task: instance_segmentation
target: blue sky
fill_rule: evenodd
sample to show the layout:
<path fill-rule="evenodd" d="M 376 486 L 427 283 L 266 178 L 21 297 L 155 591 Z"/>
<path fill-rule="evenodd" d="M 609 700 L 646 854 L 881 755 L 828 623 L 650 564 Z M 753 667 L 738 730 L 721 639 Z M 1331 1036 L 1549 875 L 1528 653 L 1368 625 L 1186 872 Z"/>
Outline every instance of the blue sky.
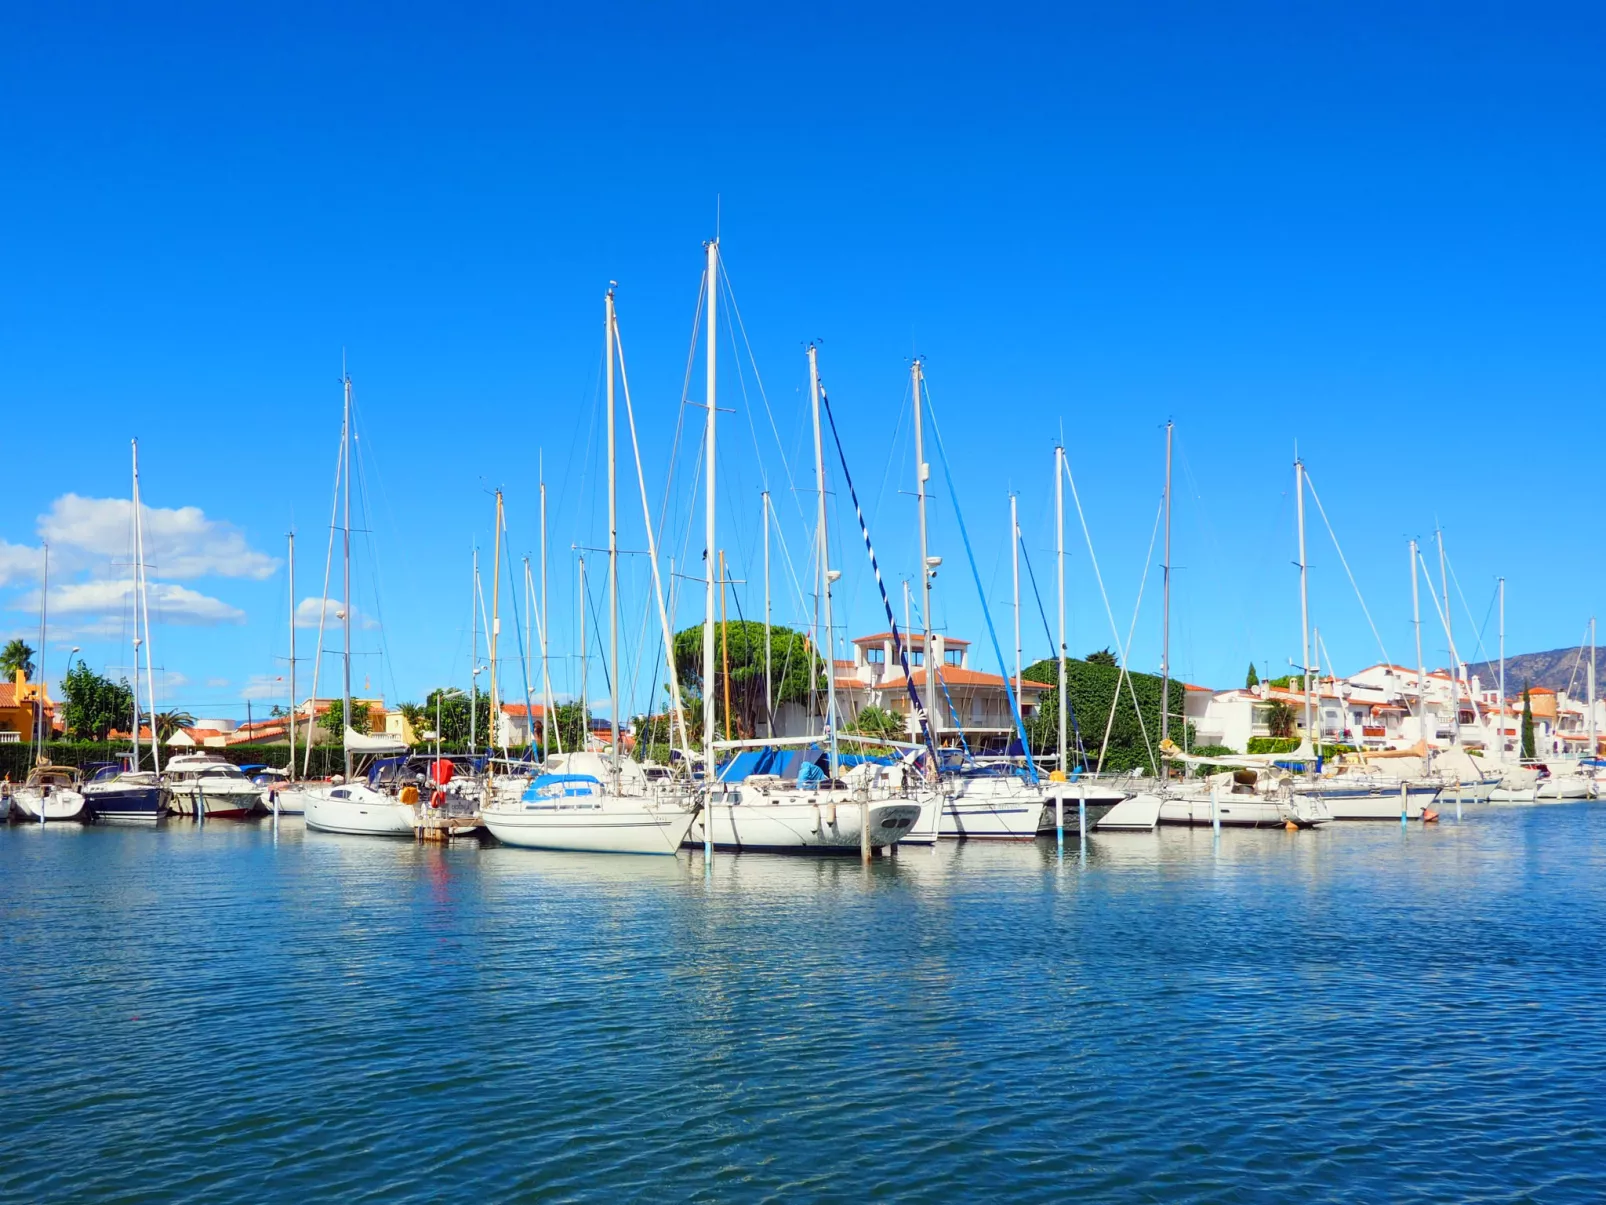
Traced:
<path fill-rule="evenodd" d="M 1603 382 L 1603 13 L 1592 7 L 1177 5 L 1021 8 L 624 6 L 578 14 L 492 7 L 51 7 L 13 16 L 0 83 L 7 186 L 0 190 L 0 399 L 10 463 L 0 542 L 0 633 L 36 633 L 38 545 L 53 539 L 51 677 L 75 644 L 97 668 L 125 665 L 128 441 L 137 434 L 153 531 L 162 704 L 229 716 L 282 699 L 288 604 L 283 533 L 298 530 L 298 596 L 319 605 L 345 352 L 358 398 L 371 532 L 357 541 L 358 682 L 395 700 L 467 678 L 470 547 L 491 543 L 492 487 L 505 488 L 513 554 L 535 553 L 538 465 L 549 483 L 552 652 L 562 694 L 578 687 L 573 546 L 604 544 L 599 382 L 603 290 L 614 279 L 653 508 L 665 497 L 705 241 L 717 222 L 752 358 L 722 342 L 721 530 L 746 615 L 759 609 L 758 490 L 774 490 L 788 555 L 806 578 L 812 481 L 803 345 L 814 339 L 892 590 L 915 566 L 907 361 L 922 354 L 1000 638 L 1009 644 L 1008 490 L 1016 489 L 1033 567 L 1052 590 L 1052 447 L 1062 430 L 1119 632 L 1130 626 L 1162 486 L 1163 422 L 1177 422 L 1173 664 L 1190 681 L 1235 685 L 1251 658 L 1280 672 L 1300 653 L 1291 462 L 1297 441 L 1391 659 L 1412 661 L 1406 540 L 1442 526 L 1456 575 L 1456 640 L 1470 660 L 1499 574 L 1507 576 L 1510 650 L 1576 644 L 1601 592 L 1593 443 Z M 1310 515 L 1312 617 L 1339 670 L 1381 655 L 1324 527 Z M 934 616 L 995 668 L 938 467 L 932 550 L 945 558 Z M 831 520 L 844 631 L 884 627 L 847 508 Z M 1074 510 L 1069 514 L 1072 652 L 1113 643 Z M 701 410 L 686 410 L 665 533 L 699 572 L 700 523 L 688 534 Z M 628 682 L 644 698 L 653 668 L 643 560 L 623 571 Z M 1144 669 L 1159 663 L 1159 580 L 1151 571 L 1130 655 Z M 644 547 L 629 460 L 621 467 L 622 542 Z M 802 604 L 776 569 L 776 619 L 796 621 Z M 1022 624 L 1029 661 L 1048 649 L 1031 603 Z M 1423 625 L 1427 661 L 1447 660 L 1437 622 Z M 694 584 L 679 599 L 682 624 L 701 614 Z"/>

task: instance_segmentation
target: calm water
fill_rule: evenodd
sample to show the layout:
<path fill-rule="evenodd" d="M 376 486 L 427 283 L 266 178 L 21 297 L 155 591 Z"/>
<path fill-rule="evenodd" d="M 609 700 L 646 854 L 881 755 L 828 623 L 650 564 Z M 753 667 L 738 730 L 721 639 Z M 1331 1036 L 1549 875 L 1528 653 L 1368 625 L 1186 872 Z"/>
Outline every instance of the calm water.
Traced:
<path fill-rule="evenodd" d="M 1606 1199 L 1606 805 L 1490 810 L 1405 835 L 1392 823 L 1307 834 L 1170 832 L 1093 839 L 1085 863 L 1046 844 L 911 850 L 884 864 L 721 856 L 707 879 L 700 860 L 586 858 L 459 845 L 447 849 L 225 822 L 151 830 L 11 827 L 0 832 L 0 986 L 11 1023 L 0 1037 L 0 1196 L 10 1200 L 681 1199 L 1280 1201 L 1578 1201 Z"/>

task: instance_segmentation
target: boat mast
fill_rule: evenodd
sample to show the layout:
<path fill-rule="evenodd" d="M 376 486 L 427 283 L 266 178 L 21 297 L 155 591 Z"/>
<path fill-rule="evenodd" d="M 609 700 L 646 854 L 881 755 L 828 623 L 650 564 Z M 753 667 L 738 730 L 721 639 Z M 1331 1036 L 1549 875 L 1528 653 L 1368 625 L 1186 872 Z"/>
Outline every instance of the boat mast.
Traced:
<path fill-rule="evenodd" d="M 1445 554 L 1441 528 L 1436 528 L 1436 538 L 1440 563 L 1444 624 L 1451 662 L 1451 688 L 1453 745 L 1459 746 L 1461 742 L 1460 731 L 1460 692 L 1461 670 L 1453 638 L 1450 596 L 1449 598 Z"/>
<path fill-rule="evenodd" d="M 133 495 L 136 573 L 137 613 L 141 626 L 136 636 L 142 636 L 145 660 L 148 709 L 152 725 L 152 741 L 151 746 L 153 770 L 160 773 L 160 756 L 155 725 L 154 673 L 152 663 L 148 594 L 148 579 L 143 549 L 143 518 L 137 459 L 137 439 L 133 443 Z M 136 722 L 135 737 L 137 770 L 138 730 Z M 139 653 L 136 647 L 136 676 Z"/>
<path fill-rule="evenodd" d="M 540 469 L 542 475 L 539 483 L 540 517 L 540 650 L 544 708 L 542 731 L 543 760 L 548 754 L 550 746 L 548 727 L 550 721 L 558 738 L 559 752 L 562 753 L 561 732 L 557 729 L 554 700 L 550 679 L 548 649 L 548 633 L 549 619 L 548 604 L 546 487 L 544 480 L 544 454 L 542 454 Z"/>
<path fill-rule="evenodd" d="M 1595 619 L 1592 615 L 1589 622 L 1590 640 L 1590 659 L 1588 671 L 1589 719 L 1588 731 L 1589 735 L 1589 758 L 1593 760 L 1598 756 L 1597 726 L 1596 715 L 1596 646 Z"/>
<path fill-rule="evenodd" d="M 707 303 L 706 325 L 705 530 L 705 606 L 702 669 L 704 785 L 711 791 L 716 777 L 714 746 L 716 720 L 715 709 L 715 603 L 717 400 L 716 383 L 718 261 L 718 237 L 706 244 L 705 290 Z M 712 816 L 704 813 L 705 856 L 712 851 L 713 831 Z"/>
<path fill-rule="evenodd" d="M 495 528 L 493 539 L 493 590 L 491 628 L 489 635 L 489 685 L 488 712 L 490 728 L 488 735 L 488 752 L 501 743 L 505 751 L 505 742 L 501 741 L 497 687 L 498 653 L 500 625 L 499 609 L 500 591 L 501 543 L 504 519 L 503 492 L 498 488 L 495 492 L 496 509 Z"/>
<path fill-rule="evenodd" d="M 1012 556 L 1013 615 L 1014 627 L 1014 653 L 1015 685 L 1017 696 L 1021 693 L 1022 673 L 1021 619 L 1019 568 L 1020 533 L 1018 522 L 1017 496 L 1013 491 L 1010 495 L 1010 516 Z"/>
<path fill-rule="evenodd" d="M 139 503 L 137 438 L 131 441 L 132 455 L 132 495 L 134 555 L 133 577 L 134 615 L 132 714 L 132 736 L 133 754 L 131 770 L 138 772 L 140 768 L 140 669 L 139 662 L 142 642 L 140 622 L 139 567 Z M 155 743 L 154 722 L 153 718 L 153 747 Z"/>
<path fill-rule="evenodd" d="M 35 738 L 34 759 L 36 764 L 42 764 L 45 757 L 44 716 L 47 682 L 45 667 L 47 647 L 47 616 L 49 544 L 45 543 L 41 546 L 43 551 L 40 614 L 40 643 L 35 695 L 35 715 L 34 734 Z"/>
<path fill-rule="evenodd" d="M 1409 543 L 1411 563 L 1412 582 L 1413 625 L 1415 636 L 1419 701 L 1418 708 L 1419 738 L 1426 753 L 1426 760 L 1430 760 L 1431 754 L 1427 734 L 1427 700 L 1426 679 L 1422 652 L 1418 570 L 1418 544 L 1413 538 Z"/>
<path fill-rule="evenodd" d="M 616 462 L 615 344 L 616 318 L 614 304 L 614 288 L 611 282 L 605 298 L 606 343 L 607 347 L 606 397 L 607 414 L 606 419 L 608 474 L 608 526 L 610 646 L 609 659 L 611 760 L 614 792 L 618 793 L 620 785 L 620 758 L 618 628 L 619 619 Z"/>
<path fill-rule="evenodd" d="M 720 549 L 718 560 L 719 584 L 720 639 L 724 712 L 724 739 L 733 740 L 733 734 L 728 636 L 727 597 L 728 591 L 724 550 Z"/>
<path fill-rule="evenodd" d="M 290 705 L 288 717 L 289 759 L 288 767 L 291 781 L 294 781 L 295 761 L 295 741 L 297 732 L 296 717 L 296 679 L 295 675 L 296 657 L 295 639 L 296 617 L 295 578 L 295 536 L 293 531 L 287 535 L 288 547 L 287 559 L 289 584 L 289 693 Z M 153 727 L 153 742 L 155 734 Z"/>
<path fill-rule="evenodd" d="M 1302 651 L 1301 675 L 1304 689 L 1304 715 L 1306 739 L 1311 742 L 1313 751 L 1316 743 L 1312 740 L 1312 710 L 1310 672 L 1310 631 L 1308 613 L 1308 593 L 1304 509 L 1304 463 L 1296 456 L 1296 490 L 1297 502 Z"/>
<path fill-rule="evenodd" d="M 928 551 L 928 529 L 926 484 L 931 473 L 923 452 L 923 366 L 918 356 L 911 362 L 911 382 L 917 486 L 917 506 L 920 570 L 922 582 L 922 628 L 921 659 L 925 672 L 926 687 L 923 700 L 934 747 L 939 740 L 942 727 L 941 712 L 935 701 L 936 675 L 932 657 L 931 560 Z M 936 776 L 940 766 L 934 765 L 931 773 Z"/>
<path fill-rule="evenodd" d="M 1058 769 L 1068 775 L 1067 713 L 1068 699 L 1066 658 L 1065 571 L 1063 485 L 1065 476 L 1064 451 L 1063 446 L 1055 446 L 1056 547 L 1058 590 L 1058 654 L 1057 659 L 1058 713 Z"/>
<path fill-rule="evenodd" d="M 590 598 L 586 591 L 586 553 L 580 553 L 580 716 L 581 720 L 580 739 L 580 750 L 591 750 L 591 697 L 588 678 L 589 662 L 589 648 L 586 644 L 586 602 Z"/>
<path fill-rule="evenodd" d="M 1166 468 L 1164 494 L 1164 518 L 1165 526 L 1163 579 L 1162 684 L 1161 697 L 1161 741 L 1168 739 L 1169 723 L 1169 687 L 1170 677 L 1169 644 L 1170 583 L 1171 571 L 1172 450 L 1174 424 L 1169 419 L 1166 425 Z"/>
<path fill-rule="evenodd" d="M 817 347 L 811 343 L 807 349 L 810 379 L 813 433 L 816 467 L 817 505 L 817 525 L 816 534 L 824 615 L 824 655 L 827 685 L 828 778 L 835 781 L 839 768 L 837 732 L 838 722 L 835 685 L 834 650 L 834 627 L 831 590 L 833 575 L 829 560 L 826 491 L 820 411 L 820 384 L 817 361 Z"/>
<path fill-rule="evenodd" d="M 1500 760 L 1503 765 L 1506 760 L 1506 710 L 1507 706 L 1505 672 L 1505 580 L 1503 576 L 1498 580 L 1499 596 L 1499 677 L 1498 688 L 1500 700 Z"/>
<path fill-rule="evenodd" d="M 764 641 L 767 735 L 774 738 L 774 701 L 772 675 L 771 616 L 770 566 L 770 493 L 766 490 L 761 493 L 763 533 L 764 597 Z"/>
<path fill-rule="evenodd" d="M 470 731 L 469 754 L 471 759 L 476 754 L 477 682 L 479 669 L 477 665 L 479 620 L 478 599 L 479 578 L 477 545 L 472 545 L 471 596 L 471 651 L 470 666 L 471 682 L 470 705 Z"/>
<path fill-rule="evenodd" d="M 351 687 L 350 642 L 351 620 L 350 561 L 351 417 L 351 380 L 348 373 L 344 377 L 344 406 L 343 441 L 345 448 L 345 466 L 343 488 L 343 512 L 342 535 L 343 559 L 343 699 L 342 706 L 345 781 L 350 782 L 353 771 L 352 753 L 345 741 L 344 733 L 351 729 Z"/>

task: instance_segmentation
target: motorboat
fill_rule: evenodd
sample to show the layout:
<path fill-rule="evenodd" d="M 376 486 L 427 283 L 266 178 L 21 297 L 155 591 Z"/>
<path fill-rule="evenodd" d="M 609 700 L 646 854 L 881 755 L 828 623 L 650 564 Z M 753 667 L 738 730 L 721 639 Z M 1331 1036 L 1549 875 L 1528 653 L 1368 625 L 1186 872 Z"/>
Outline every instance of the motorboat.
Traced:
<path fill-rule="evenodd" d="M 83 822 L 86 818 L 86 799 L 79 786 L 79 773 L 75 768 L 45 764 L 32 768 L 23 785 L 12 793 L 12 807 L 20 819 L 36 822 Z"/>
<path fill-rule="evenodd" d="M 218 754 L 184 754 L 171 758 L 163 772 L 163 778 L 177 810 L 182 814 L 206 819 L 247 817 L 256 807 L 262 790 L 236 766 Z"/>
<path fill-rule="evenodd" d="M 102 766 L 82 787 L 90 817 L 97 822 L 118 821 L 157 822 L 165 818 L 171 807 L 171 792 L 156 771 L 126 769 L 121 765 Z"/>
<path fill-rule="evenodd" d="M 696 815 L 684 784 L 650 778 L 638 763 L 622 759 L 616 767 L 609 757 L 592 752 L 552 755 L 515 799 L 506 791 L 491 791 L 482 799 L 480 820 L 498 841 L 518 847 L 574 852 L 674 855 L 685 841 Z"/>

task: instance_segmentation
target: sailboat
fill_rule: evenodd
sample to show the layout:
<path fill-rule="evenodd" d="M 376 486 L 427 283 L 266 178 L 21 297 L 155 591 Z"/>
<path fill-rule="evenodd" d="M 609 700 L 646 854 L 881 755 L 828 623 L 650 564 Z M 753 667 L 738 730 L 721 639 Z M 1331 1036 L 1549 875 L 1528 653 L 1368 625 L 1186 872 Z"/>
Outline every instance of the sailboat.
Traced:
<path fill-rule="evenodd" d="M 342 622 L 344 775 L 326 783 L 305 783 L 279 790 L 282 811 L 301 811 L 310 830 L 359 835 L 414 836 L 417 808 L 354 777 L 355 757 L 406 752 L 405 742 L 391 736 L 359 734 L 351 725 L 351 509 L 352 383 L 348 374 L 343 379 L 344 398 L 340 472 L 336 487 L 343 492 L 343 516 L 341 524 L 343 580 L 342 604 L 338 615 Z"/>
<path fill-rule="evenodd" d="M 172 798 L 161 777 L 160 757 L 154 722 L 155 707 L 143 542 L 143 528 L 138 457 L 138 439 L 132 441 L 132 495 L 134 562 L 132 589 L 134 605 L 134 652 L 131 735 L 133 747 L 125 767 L 107 767 L 82 788 L 90 814 L 98 821 L 133 821 L 156 822 L 166 817 Z M 150 691 L 151 739 L 151 770 L 141 767 L 140 651 L 143 645 L 146 661 L 146 681 Z"/>
<path fill-rule="evenodd" d="M 587 749 L 549 756 L 543 766 L 515 798 L 488 792 L 481 806 L 481 821 L 498 840 L 513 846 L 571 852 L 676 855 L 696 816 L 685 784 L 649 777 L 641 765 L 622 757 L 620 731 L 616 372 L 624 379 L 614 288 L 610 286 L 605 297 L 606 382 L 608 479 L 611 744 L 606 755 Z M 648 550 L 666 654 L 673 675 L 673 640 L 662 603 L 653 526 L 646 523 Z M 494 714 L 497 620 L 493 620 L 491 665 Z M 498 493 L 498 564 L 500 568 L 501 497 Z M 634 413 L 630 412 L 631 437 L 635 444 Z M 624 380 L 626 403 L 629 409 L 628 382 Z M 678 687 L 672 691 L 679 711 Z M 645 513 L 646 495 L 643 483 L 641 491 Z"/>
<path fill-rule="evenodd" d="M 41 587 L 38 686 L 31 743 L 35 756 L 35 764 L 20 787 L 12 794 L 12 806 L 24 819 L 41 822 L 58 821 L 79 822 L 86 817 L 86 803 L 80 789 L 77 769 L 50 765 L 45 753 L 45 744 L 48 737 L 44 708 L 47 679 L 44 666 L 47 644 L 47 607 L 49 547 L 45 545 L 43 551 L 42 583 Z"/>

